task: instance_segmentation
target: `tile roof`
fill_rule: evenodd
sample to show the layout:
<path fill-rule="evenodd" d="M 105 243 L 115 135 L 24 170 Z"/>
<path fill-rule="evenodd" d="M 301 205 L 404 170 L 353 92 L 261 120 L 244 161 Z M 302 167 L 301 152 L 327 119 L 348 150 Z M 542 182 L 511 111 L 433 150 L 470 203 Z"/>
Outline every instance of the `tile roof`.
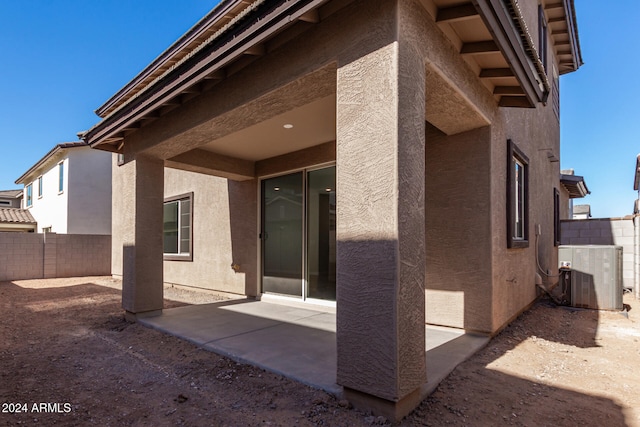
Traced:
<path fill-rule="evenodd" d="M 36 224 L 36 221 L 28 210 L 21 209 L 15 208 L 0 208 L 0 223 L 13 223 L 32 224 Z"/>
<path fill-rule="evenodd" d="M 0 190 L 0 197 L 11 198 L 15 198 L 21 194 L 23 190 L 22 189 L 19 189 L 15 190 Z"/>

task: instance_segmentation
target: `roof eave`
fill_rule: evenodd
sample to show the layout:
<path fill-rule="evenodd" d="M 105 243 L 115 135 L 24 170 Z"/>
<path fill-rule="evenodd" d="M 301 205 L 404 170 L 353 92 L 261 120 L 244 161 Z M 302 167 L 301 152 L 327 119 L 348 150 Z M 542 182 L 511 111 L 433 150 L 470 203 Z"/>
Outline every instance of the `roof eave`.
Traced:
<path fill-rule="evenodd" d="M 36 163 L 18 178 L 14 183 L 17 184 L 24 184 L 27 178 L 34 172 L 43 166 L 47 161 L 53 157 L 59 152 L 72 148 L 87 146 L 84 142 L 73 142 L 71 143 L 62 143 L 55 146 L 44 156 Z"/>
<path fill-rule="evenodd" d="M 231 9 L 244 1 L 242 0 L 223 0 L 168 48 L 157 57 L 137 75 L 95 111 L 98 116 L 105 117 L 108 111 L 143 80 L 150 75 L 191 41 L 204 33 L 211 24 L 222 17 Z"/>
<path fill-rule="evenodd" d="M 571 199 L 576 198 L 582 198 L 591 193 L 590 192 L 583 177 L 582 176 L 561 174 L 560 181 L 563 186 L 567 191 Z"/>
<path fill-rule="evenodd" d="M 105 149 L 109 151 L 120 152 L 116 149 L 109 147 L 117 134 L 140 118 L 149 113 L 187 88 L 227 65 L 256 43 L 260 42 L 281 30 L 302 15 L 310 10 L 318 7 L 329 0 L 300 0 L 296 1 L 284 2 L 265 19 L 260 19 L 248 29 L 240 34 L 228 33 L 234 35 L 233 41 L 223 46 L 205 61 L 198 61 L 194 58 L 175 69 L 142 96 L 138 97 L 132 102 L 124 104 L 118 107 L 90 129 L 80 134 L 81 139 L 93 148 Z M 207 25 L 216 21 L 212 18 L 207 21 Z M 124 96 L 126 92 L 124 87 L 119 96 Z M 229 3 L 229 8 L 238 3 L 234 2 Z M 217 39 L 210 42 L 214 44 Z"/>

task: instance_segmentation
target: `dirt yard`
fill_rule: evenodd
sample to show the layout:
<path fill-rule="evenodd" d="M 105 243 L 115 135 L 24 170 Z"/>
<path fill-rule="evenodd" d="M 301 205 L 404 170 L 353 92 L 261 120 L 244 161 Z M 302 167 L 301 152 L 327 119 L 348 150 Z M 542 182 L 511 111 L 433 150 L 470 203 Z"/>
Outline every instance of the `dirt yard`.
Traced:
<path fill-rule="evenodd" d="M 120 306 L 120 294 L 111 278 L 81 278 L 8 282 L 0 283 L 0 425 L 199 426 L 347 426 L 388 425 L 386 420 L 350 408 L 346 402 L 287 379 L 204 351 L 189 343 L 136 324 L 125 323 Z M 624 301 L 631 308 L 628 314 L 559 308 L 543 299 L 468 361 L 457 368 L 426 401 L 399 424 L 405 426 L 469 425 L 474 426 L 516 425 L 521 426 L 640 426 L 640 303 L 627 294 Z M 165 308 L 177 306 L 195 296 L 200 303 L 216 298 L 211 295 L 194 295 L 186 292 L 166 292 Z"/>

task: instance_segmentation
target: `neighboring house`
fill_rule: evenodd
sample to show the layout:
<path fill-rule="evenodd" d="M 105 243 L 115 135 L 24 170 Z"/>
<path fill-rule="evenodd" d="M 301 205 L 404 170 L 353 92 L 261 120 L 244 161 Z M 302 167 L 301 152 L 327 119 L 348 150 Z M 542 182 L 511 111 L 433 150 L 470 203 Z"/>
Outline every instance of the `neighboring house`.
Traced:
<path fill-rule="evenodd" d="M 20 208 L 21 206 L 22 195 L 23 193 L 22 189 L 15 190 L 0 190 L 0 208 Z"/>
<path fill-rule="evenodd" d="M 94 150 L 82 142 L 71 142 L 57 145 L 20 177 L 16 180 L 16 184 L 24 184 L 23 207 L 38 221 L 38 232 L 52 232 L 64 234 L 84 234 L 111 235 L 111 154 Z"/>
<path fill-rule="evenodd" d="M 572 219 L 576 220 L 581 219 L 589 219 L 592 217 L 589 204 L 584 204 L 580 205 L 575 205 L 573 208 L 573 212 Z"/>
<path fill-rule="evenodd" d="M 560 219 L 573 219 L 574 211 L 574 199 L 579 198 L 583 198 L 589 194 L 590 192 L 583 177 L 575 174 L 573 169 L 561 170 L 560 180 L 561 184 L 560 201 L 561 205 L 560 210 Z"/>
<path fill-rule="evenodd" d="M 164 281 L 266 298 L 273 295 L 294 301 L 336 305 L 337 379 L 348 399 L 397 419 L 418 404 L 425 379 L 425 322 L 494 335 L 536 299 L 537 261 L 545 273 L 556 271 L 560 196 L 559 76 L 577 70 L 582 63 L 572 0 L 480 0 L 456 2 L 445 0 L 279 0 L 253 1 L 225 0 L 96 111 L 103 120 L 80 136 L 94 148 L 119 153 L 114 165 L 113 274 L 123 276 L 123 306 L 129 318 L 161 314 Z"/>
<path fill-rule="evenodd" d="M 29 211 L 21 209 L 21 203 L 23 191 L 20 189 L 16 190 L 0 190 L 0 232 L 35 232 L 37 225 L 35 220 L 31 215 Z"/>
<path fill-rule="evenodd" d="M 4 208 L 0 207 L 0 232 L 33 232 L 36 230 L 37 224 L 35 220 L 31 215 L 29 211 L 18 208 Z"/>

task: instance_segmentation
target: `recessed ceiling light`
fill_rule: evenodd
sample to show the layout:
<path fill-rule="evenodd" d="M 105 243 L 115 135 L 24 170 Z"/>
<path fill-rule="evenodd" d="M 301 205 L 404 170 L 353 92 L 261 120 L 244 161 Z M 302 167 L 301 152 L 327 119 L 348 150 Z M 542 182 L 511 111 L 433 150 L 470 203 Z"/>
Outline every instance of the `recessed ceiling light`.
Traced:
<path fill-rule="evenodd" d="M 274 187 L 275 192 L 276 191 L 279 191 L 280 189 L 280 187 Z"/>
<path fill-rule="evenodd" d="M 326 192 L 330 192 L 333 190 L 330 188 L 326 188 L 325 190 Z"/>
<path fill-rule="evenodd" d="M 291 124 L 285 124 L 282 126 L 286 129 L 292 129 L 293 127 L 293 125 Z"/>

